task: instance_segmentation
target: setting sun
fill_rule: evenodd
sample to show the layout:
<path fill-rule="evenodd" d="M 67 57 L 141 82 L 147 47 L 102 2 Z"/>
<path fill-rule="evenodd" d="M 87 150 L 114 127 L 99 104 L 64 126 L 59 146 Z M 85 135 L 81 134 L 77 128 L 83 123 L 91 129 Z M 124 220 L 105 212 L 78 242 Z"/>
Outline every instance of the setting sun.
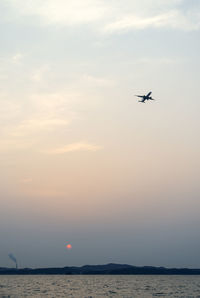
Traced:
<path fill-rule="evenodd" d="M 67 244 L 66 247 L 69 251 L 70 250 L 72 249 L 72 245 L 71 244 Z"/>

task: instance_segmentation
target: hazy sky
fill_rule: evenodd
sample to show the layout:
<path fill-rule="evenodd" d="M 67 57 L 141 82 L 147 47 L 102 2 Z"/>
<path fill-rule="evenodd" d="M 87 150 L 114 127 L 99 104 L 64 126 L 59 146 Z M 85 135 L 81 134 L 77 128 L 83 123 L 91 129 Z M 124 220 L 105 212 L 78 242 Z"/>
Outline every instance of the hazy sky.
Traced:
<path fill-rule="evenodd" d="M 63 266 L 114 262 L 141 265 L 200 267 L 200 219 L 199 215 L 200 201 L 200 116 L 200 89 L 199 85 L 200 65 L 200 0 L 195 0 L 25 0 L 0 0 L 0 160 L 1 169 L 0 174 L 0 266 L 14 266 L 7 254 L 12 253 L 17 259 L 20 266 Z M 145 94 L 152 90 L 156 102 L 139 103 L 134 94 Z M 71 250 L 65 249 L 68 242 L 73 246 Z"/>

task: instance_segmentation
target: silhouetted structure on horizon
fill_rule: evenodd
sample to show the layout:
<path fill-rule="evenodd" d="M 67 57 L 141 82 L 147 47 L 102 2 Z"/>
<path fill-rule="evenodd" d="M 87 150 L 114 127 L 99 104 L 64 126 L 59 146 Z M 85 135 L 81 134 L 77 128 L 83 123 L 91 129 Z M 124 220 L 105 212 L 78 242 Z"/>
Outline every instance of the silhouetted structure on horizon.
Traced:
<path fill-rule="evenodd" d="M 74 275 L 78 274 L 87 275 L 200 275 L 200 269 L 178 268 L 171 268 L 159 267 L 147 266 L 141 267 L 124 264 L 115 264 L 112 263 L 104 265 L 86 265 L 81 267 L 77 267 L 71 266 L 73 267 L 53 268 L 35 268 L 37 269 L 27 268 L 20 269 L 14 268 L 6 268 L 0 267 L 0 275 L 35 275 L 39 274 L 48 275 Z"/>

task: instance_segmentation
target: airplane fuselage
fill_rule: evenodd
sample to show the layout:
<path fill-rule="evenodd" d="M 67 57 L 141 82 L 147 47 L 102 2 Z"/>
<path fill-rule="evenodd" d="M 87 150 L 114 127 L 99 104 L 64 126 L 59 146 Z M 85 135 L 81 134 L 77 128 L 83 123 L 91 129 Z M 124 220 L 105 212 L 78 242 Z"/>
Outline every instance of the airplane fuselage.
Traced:
<path fill-rule="evenodd" d="M 141 98 L 142 99 L 138 101 L 141 102 L 145 103 L 146 100 L 155 100 L 150 96 L 152 92 L 150 92 L 146 95 L 136 95 L 136 96 Z"/>

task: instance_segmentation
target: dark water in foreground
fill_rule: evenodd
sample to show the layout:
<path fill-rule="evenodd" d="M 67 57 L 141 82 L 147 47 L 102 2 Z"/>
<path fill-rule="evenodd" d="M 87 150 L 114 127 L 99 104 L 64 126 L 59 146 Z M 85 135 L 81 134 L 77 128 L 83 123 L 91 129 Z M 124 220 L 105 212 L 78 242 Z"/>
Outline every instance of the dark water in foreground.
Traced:
<path fill-rule="evenodd" d="M 125 298 L 139 297 L 143 298 L 148 297 L 198 297 L 200 298 L 200 276 L 140 276 L 136 275 L 128 276 L 127 275 L 119 276 L 104 275 L 98 276 L 93 275 L 88 276 L 78 275 L 74 276 L 64 275 L 55 275 L 44 276 L 40 275 L 34 276 L 0 276 L 0 298 L 17 297 L 75 297 L 79 298 L 90 297 L 127 297 Z"/>

